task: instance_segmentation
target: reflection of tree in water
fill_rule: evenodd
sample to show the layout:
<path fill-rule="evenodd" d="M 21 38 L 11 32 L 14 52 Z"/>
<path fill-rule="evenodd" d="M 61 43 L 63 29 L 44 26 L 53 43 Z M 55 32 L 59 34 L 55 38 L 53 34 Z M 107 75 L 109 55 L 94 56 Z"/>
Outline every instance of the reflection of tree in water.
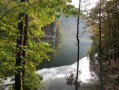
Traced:
<path fill-rule="evenodd" d="M 51 49 L 52 47 L 55 51 L 55 53 L 51 55 L 50 53 L 51 57 L 51 58 L 55 56 L 56 54 L 57 56 L 57 52 L 61 45 L 62 41 L 63 34 L 61 25 L 59 21 L 57 20 L 56 20 L 51 23 L 52 24 L 47 25 L 41 29 L 44 31 L 45 35 L 45 37 L 41 39 L 46 42 L 47 42 L 51 45 Z"/>
<path fill-rule="evenodd" d="M 100 90 L 100 86 L 99 86 L 98 82 L 94 81 L 94 79 L 90 79 L 88 82 L 84 83 L 80 80 L 78 82 L 78 86 L 79 90 Z M 67 85 L 74 85 L 75 86 L 76 85 L 75 80 L 76 82 L 76 75 L 73 73 L 71 71 L 69 75 L 65 75 L 67 76 L 65 77 Z"/>
<path fill-rule="evenodd" d="M 91 77 L 88 81 L 87 79 L 87 82 L 83 82 L 80 80 L 79 79 L 78 84 L 79 90 L 100 90 L 100 87 L 98 77 L 99 74 L 97 69 L 98 69 L 97 65 L 98 67 L 97 63 L 98 64 L 95 60 L 90 60 L 90 69 Z M 76 82 L 75 84 L 76 80 L 76 73 L 75 75 L 76 70 L 72 70 L 69 74 L 67 74 L 65 78 L 66 80 L 67 85 L 74 85 L 75 87 Z M 81 75 L 81 71 L 79 71 L 79 75 Z"/>
<path fill-rule="evenodd" d="M 67 85 L 74 85 L 75 87 L 76 83 L 76 73 L 75 75 L 76 70 L 72 70 L 74 71 L 70 71 L 70 74 L 66 74 L 65 78 L 66 80 Z M 78 83 L 78 88 L 80 88 L 81 80 L 79 80 Z M 81 71 L 79 71 L 79 74 L 81 74 Z"/>

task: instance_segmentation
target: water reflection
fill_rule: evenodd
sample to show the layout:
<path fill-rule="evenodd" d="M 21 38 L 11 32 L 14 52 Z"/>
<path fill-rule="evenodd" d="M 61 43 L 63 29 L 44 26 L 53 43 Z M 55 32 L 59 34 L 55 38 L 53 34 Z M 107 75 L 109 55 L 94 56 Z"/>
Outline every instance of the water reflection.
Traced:
<path fill-rule="evenodd" d="M 63 16 L 60 18 L 59 19 L 60 23 L 61 21 L 61 25 L 63 32 L 62 30 L 63 34 L 63 39 L 59 41 L 60 40 L 50 40 L 52 39 L 47 40 L 54 48 L 56 51 L 55 57 L 54 57 L 49 61 L 51 62 L 45 61 L 44 61 L 39 65 L 38 69 L 46 68 L 57 67 L 63 66 L 66 65 L 70 65 L 76 62 L 77 58 L 77 48 L 76 33 L 77 18 L 73 16 L 70 16 L 67 18 Z M 92 35 L 88 32 L 85 31 L 89 28 L 87 26 L 86 28 L 85 20 L 81 19 L 80 22 L 80 59 L 84 57 L 85 57 L 85 53 L 87 52 L 88 48 L 90 48 L 91 44 L 90 35 Z"/>
<path fill-rule="evenodd" d="M 39 73 L 42 77 L 43 75 L 43 79 L 45 83 L 48 90 L 75 90 L 75 86 L 71 85 L 73 86 L 68 86 L 66 82 L 65 76 L 69 74 L 70 74 L 70 72 L 74 71 L 75 73 L 76 67 L 76 63 L 73 63 L 75 64 L 64 66 L 52 68 L 45 68 L 37 71 L 37 73 Z M 89 57 L 85 57 L 80 60 L 80 64 L 79 68 L 81 72 L 79 76 L 79 82 L 81 79 L 82 83 L 89 83 L 91 78 L 92 80 L 94 76 L 95 77 L 94 75 L 92 78 L 89 68 Z"/>
<path fill-rule="evenodd" d="M 75 86 L 73 85 L 67 85 L 66 76 L 69 76 L 72 72 L 74 75 L 75 76 L 77 64 L 75 63 L 77 59 L 77 49 L 76 32 L 77 18 L 72 16 L 68 17 L 70 18 L 61 17 L 60 20 L 63 31 L 63 39 L 60 46 L 61 46 L 57 51 L 57 55 L 53 58 L 52 58 L 50 62 L 44 62 L 40 65 L 38 69 L 42 69 L 37 72 L 38 73 L 43 76 L 43 81 L 45 82 L 47 89 L 48 90 L 75 90 Z M 91 64 L 89 65 L 90 62 L 89 57 L 85 57 L 85 55 L 88 49 L 91 45 L 90 34 L 89 32 L 86 32 L 86 27 L 85 29 L 82 27 L 85 27 L 85 22 L 86 21 L 82 20 L 80 22 L 80 60 L 80 67 L 79 67 L 81 74 L 80 72 L 79 78 L 79 82 L 82 81 L 81 85 L 81 89 L 79 90 L 98 90 L 97 87 L 97 77 L 93 71 L 90 71 L 93 69 L 89 69 L 89 67 Z M 57 42 L 53 41 L 54 45 L 58 45 Z M 51 41 L 50 39 L 49 41 Z M 95 88 L 97 89 L 94 89 Z"/>

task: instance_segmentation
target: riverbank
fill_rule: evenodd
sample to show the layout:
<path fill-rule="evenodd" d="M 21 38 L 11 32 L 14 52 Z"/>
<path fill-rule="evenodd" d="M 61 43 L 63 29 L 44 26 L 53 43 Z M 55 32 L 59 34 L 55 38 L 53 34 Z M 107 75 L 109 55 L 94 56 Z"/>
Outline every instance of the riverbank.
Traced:
<path fill-rule="evenodd" d="M 118 63 L 119 60 L 119 59 L 116 61 L 114 62 L 112 59 L 111 62 L 110 66 L 108 62 L 103 63 L 104 70 L 103 71 L 104 85 L 104 90 L 119 90 L 119 61 Z"/>
<path fill-rule="evenodd" d="M 75 76 L 77 65 L 76 61 L 74 64 L 70 65 L 61 66 L 59 67 L 45 68 L 37 71 L 37 73 L 41 75 L 43 78 L 44 83 L 46 84 L 47 90 L 57 90 L 55 89 L 60 90 L 75 90 L 75 86 L 73 85 L 67 85 L 66 76 L 69 76 L 72 72 Z M 79 68 L 81 73 L 79 75 L 79 81 L 81 81 L 81 87 L 82 89 L 80 90 L 87 90 L 85 89 L 92 90 L 96 90 L 91 88 L 97 88 L 98 84 L 96 82 L 97 76 L 95 75 L 93 76 L 90 74 L 94 72 L 92 71 L 90 71 L 90 61 L 89 57 L 85 57 L 81 59 L 79 63 Z M 95 89 L 98 90 L 100 89 Z"/>

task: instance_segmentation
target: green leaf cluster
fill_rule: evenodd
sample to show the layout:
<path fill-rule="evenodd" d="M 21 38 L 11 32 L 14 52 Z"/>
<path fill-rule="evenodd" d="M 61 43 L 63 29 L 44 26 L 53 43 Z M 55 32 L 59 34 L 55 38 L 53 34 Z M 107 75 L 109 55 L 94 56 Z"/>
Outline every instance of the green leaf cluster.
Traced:
<path fill-rule="evenodd" d="M 40 64 L 42 61 L 43 60 L 49 60 L 50 58 L 50 53 L 53 53 L 54 51 L 51 47 L 47 42 L 42 41 L 42 39 L 45 35 L 42 29 L 42 27 L 43 27 L 49 24 L 54 21 L 56 17 L 61 15 L 63 13 L 67 15 L 74 14 L 76 14 L 76 10 L 73 5 L 68 5 L 67 2 L 71 2 L 71 0 L 31 0 L 24 2 L 21 3 L 21 0 L 0 0 L 0 77 L 3 77 L 12 76 L 16 69 L 17 68 L 22 68 L 22 66 L 20 67 L 15 67 L 16 53 L 17 50 L 16 45 L 17 38 L 20 37 L 19 31 L 18 28 L 18 23 L 21 21 L 25 22 L 23 17 L 20 21 L 18 17 L 20 13 L 24 13 L 28 14 L 28 35 L 27 46 L 21 46 L 21 47 L 25 52 L 26 50 L 26 57 L 24 58 L 21 56 L 24 61 L 25 59 L 26 63 L 25 67 L 26 71 L 26 78 L 26 82 L 28 82 L 30 83 L 26 83 L 27 88 L 31 87 L 33 85 L 28 81 L 32 81 L 35 82 L 33 83 L 37 86 L 32 87 L 32 90 L 36 90 L 36 88 L 38 85 L 40 81 L 37 82 L 33 81 L 34 77 L 37 77 L 35 79 L 39 79 L 37 78 L 39 77 L 34 73 L 31 73 L 31 71 L 34 72 L 36 68 L 36 66 Z"/>

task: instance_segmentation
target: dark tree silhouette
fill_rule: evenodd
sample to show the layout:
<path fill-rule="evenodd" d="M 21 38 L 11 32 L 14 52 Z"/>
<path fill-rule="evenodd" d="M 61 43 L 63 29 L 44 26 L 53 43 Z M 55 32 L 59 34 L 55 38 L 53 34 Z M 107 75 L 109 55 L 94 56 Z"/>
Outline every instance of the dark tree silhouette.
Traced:
<path fill-rule="evenodd" d="M 22 47 L 25 47 L 27 43 L 27 35 L 28 21 L 28 15 L 24 12 L 19 14 L 19 18 L 20 22 L 18 24 L 18 31 L 19 29 L 18 33 L 19 31 L 18 35 L 19 33 L 17 40 L 17 44 L 16 59 L 16 66 L 15 81 L 15 90 L 23 90 L 24 84 L 25 70 L 25 58 L 26 54 L 25 56 L 26 53 L 24 48 Z M 27 0 L 21 0 L 21 3 L 26 1 L 27 3 Z"/>
<path fill-rule="evenodd" d="M 77 37 L 76 35 L 77 41 L 77 51 L 78 49 L 77 54 L 77 66 L 76 79 L 76 88 L 74 89 L 78 90 L 78 86 L 80 88 L 79 86 L 81 85 L 78 85 L 78 81 L 79 69 L 79 55 L 80 47 L 79 42 L 80 44 L 79 33 L 79 24 L 80 18 L 78 14 L 77 23 Z M 78 12 L 80 15 L 81 11 L 80 9 L 81 5 L 81 0 L 79 0 L 79 7 L 78 11 L 79 10 Z"/>
<path fill-rule="evenodd" d="M 101 50 L 102 42 L 101 44 L 102 40 L 101 38 L 102 34 L 102 25 L 101 16 L 102 12 L 101 9 L 101 5 L 102 1 L 100 0 L 99 11 L 99 58 L 100 72 L 100 84 L 101 90 L 103 90 L 103 86 L 102 73 L 102 60 L 101 51 L 102 49 Z"/>

